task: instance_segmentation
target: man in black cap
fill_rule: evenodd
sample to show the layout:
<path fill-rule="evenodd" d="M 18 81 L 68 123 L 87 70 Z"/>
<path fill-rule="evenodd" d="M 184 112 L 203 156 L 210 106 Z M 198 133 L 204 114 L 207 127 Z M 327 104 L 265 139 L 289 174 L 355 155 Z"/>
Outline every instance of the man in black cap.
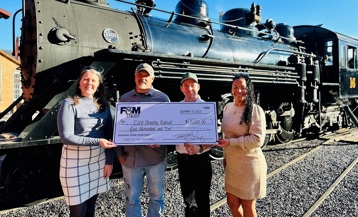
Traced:
<path fill-rule="evenodd" d="M 116 149 L 119 160 L 122 166 L 124 180 L 126 188 L 126 217 L 143 217 L 140 200 L 140 196 L 142 192 L 145 175 L 147 177 L 149 196 L 148 212 L 147 216 L 154 217 L 158 216 L 163 216 L 164 206 L 164 176 L 166 165 L 166 158 L 167 150 L 166 146 L 153 144 L 146 145 L 131 145 L 121 146 Z M 136 85 L 134 89 L 126 93 L 120 98 L 120 102 L 170 102 L 169 97 L 165 94 L 157 89 L 153 88 L 152 84 L 155 78 L 154 71 L 150 65 L 146 63 L 139 64 L 135 71 L 135 83 Z"/>
<path fill-rule="evenodd" d="M 178 145 L 176 146 L 180 184 L 185 206 L 185 217 L 210 217 L 210 198 L 209 198 L 212 174 L 211 162 L 210 161 L 209 152 L 211 145 L 201 145 L 186 143 L 183 145 Z M 200 85 L 197 76 L 193 73 L 188 72 L 182 76 L 180 89 L 186 98 L 181 102 L 204 102 L 200 97 L 198 93 L 200 89 Z"/>

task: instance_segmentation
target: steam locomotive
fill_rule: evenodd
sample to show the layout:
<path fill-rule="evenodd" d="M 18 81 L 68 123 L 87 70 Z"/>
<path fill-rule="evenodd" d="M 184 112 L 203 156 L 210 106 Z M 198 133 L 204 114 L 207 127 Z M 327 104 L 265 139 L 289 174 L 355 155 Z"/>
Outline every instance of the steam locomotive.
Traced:
<path fill-rule="evenodd" d="M 54 185 L 58 184 L 58 171 L 61 146 L 56 127 L 56 118 L 60 103 L 65 98 L 74 90 L 81 66 L 89 65 L 103 68 L 103 73 L 112 104 L 118 101 L 121 95 L 134 87 L 134 70 L 139 63 L 146 62 L 153 66 L 156 75 L 154 86 L 169 95 L 173 102 L 183 99 L 178 86 L 182 75 L 189 71 L 197 74 L 201 84 L 200 96 L 205 100 L 217 102 L 219 120 L 224 105 L 231 100 L 231 81 L 235 74 L 242 72 L 249 74 L 254 84 L 257 103 L 265 110 L 267 121 L 266 143 L 271 141 L 285 143 L 296 137 L 314 136 L 323 131 L 358 125 L 356 114 L 358 91 L 356 84 L 357 76 L 357 56 L 358 40 L 332 31 L 319 26 L 290 26 L 270 19 L 262 23 L 261 6 L 252 4 L 250 8 L 234 8 L 222 14 L 220 22 L 210 20 L 207 10 L 208 6 L 204 0 L 179 0 L 174 12 L 157 9 L 154 0 L 138 0 L 134 3 L 120 1 L 134 6 L 130 11 L 115 10 L 109 7 L 105 0 L 25 0 L 22 10 L 22 29 L 20 46 L 14 48 L 21 58 L 21 70 L 22 96 L 0 115 L 0 119 L 16 105 L 23 102 L 7 121 L 0 125 L 0 133 L 13 135 L 0 140 L 0 156 L 5 156 L 1 168 L 1 174 L 5 181 L 3 198 L 8 202 L 22 204 L 42 198 L 54 189 Z M 168 19 L 158 18 L 151 15 L 152 10 L 167 14 Z M 220 29 L 215 29 L 213 25 L 219 25 Z"/>

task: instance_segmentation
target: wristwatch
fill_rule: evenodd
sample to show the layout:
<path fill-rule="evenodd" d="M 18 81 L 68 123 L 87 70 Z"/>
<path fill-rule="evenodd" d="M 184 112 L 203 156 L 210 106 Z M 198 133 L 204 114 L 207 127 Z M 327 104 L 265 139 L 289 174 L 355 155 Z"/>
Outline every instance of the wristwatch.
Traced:
<path fill-rule="evenodd" d="M 204 149 L 202 145 L 198 145 L 200 146 L 199 153 L 201 153 L 205 150 Z"/>

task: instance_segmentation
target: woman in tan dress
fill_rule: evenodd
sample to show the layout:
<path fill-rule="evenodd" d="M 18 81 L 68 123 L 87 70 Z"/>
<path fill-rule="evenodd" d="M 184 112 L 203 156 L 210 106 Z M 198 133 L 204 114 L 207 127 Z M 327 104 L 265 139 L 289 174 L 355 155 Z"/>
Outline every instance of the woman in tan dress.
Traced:
<path fill-rule="evenodd" d="M 266 123 L 264 111 L 261 107 L 254 103 L 255 100 L 253 86 L 252 82 L 247 74 L 239 74 L 233 79 L 231 92 L 234 98 L 234 102 L 227 104 L 224 109 L 222 124 L 222 130 L 224 137 L 218 141 L 220 147 L 224 148 L 225 184 L 225 189 L 227 193 L 227 202 L 234 217 L 239 217 L 243 216 L 248 217 L 253 216 L 257 216 L 256 209 L 256 199 L 262 198 L 266 196 L 266 182 L 267 166 L 265 158 L 261 149 L 265 138 Z"/>

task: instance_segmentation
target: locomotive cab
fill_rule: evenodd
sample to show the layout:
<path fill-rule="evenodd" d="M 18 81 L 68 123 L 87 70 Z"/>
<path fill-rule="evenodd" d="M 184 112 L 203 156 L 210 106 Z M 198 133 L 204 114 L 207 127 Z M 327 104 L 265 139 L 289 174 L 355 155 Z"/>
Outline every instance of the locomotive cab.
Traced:
<path fill-rule="evenodd" d="M 347 115 L 347 118 L 354 120 L 358 114 L 356 108 L 357 104 L 356 99 L 358 96 L 358 89 L 356 86 L 356 82 L 358 77 L 357 60 L 357 52 L 358 44 L 357 40 L 352 38 L 332 31 L 319 26 L 296 26 L 294 29 L 297 40 L 303 41 L 308 52 L 312 52 L 316 55 L 316 59 L 321 67 L 320 71 L 319 88 L 321 93 L 320 100 L 322 106 L 318 125 L 322 127 L 322 128 L 335 129 L 339 127 L 346 126 L 349 120 L 342 118 L 341 113 L 346 113 L 343 109 L 345 105 L 349 106 L 355 112 Z"/>

